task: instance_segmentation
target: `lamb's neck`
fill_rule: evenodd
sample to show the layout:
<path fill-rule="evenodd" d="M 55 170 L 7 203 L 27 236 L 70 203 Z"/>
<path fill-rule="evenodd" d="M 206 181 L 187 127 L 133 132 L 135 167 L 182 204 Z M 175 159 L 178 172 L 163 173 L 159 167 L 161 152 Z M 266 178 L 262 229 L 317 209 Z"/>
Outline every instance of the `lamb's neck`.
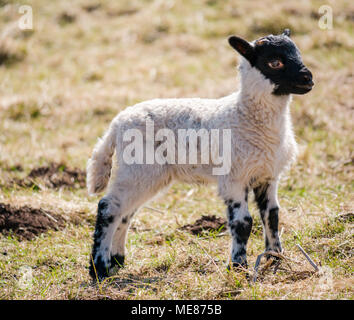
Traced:
<path fill-rule="evenodd" d="M 273 94 L 276 85 L 264 76 L 259 70 L 254 67 L 252 67 L 246 59 L 242 58 L 239 68 L 241 77 L 240 85 L 240 91 L 238 97 L 238 110 L 241 116 L 251 125 L 252 123 L 258 126 L 273 128 L 280 124 L 288 115 L 288 108 L 291 101 L 291 95 L 282 95 L 278 96 Z"/>
<path fill-rule="evenodd" d="M 251 93 L 247 90 L 242 90 L 242 87 L 239 96 L 239 104 L 238 102 L 239 111 L 242 116 L 249 124 L 253 124 L 257 126 L 268 127 L 274 128 L 275 127 L 280 127 L 283 122 L 289 117 L 289 106 L 292 99 L 290 95 L 277 96 L 271 93 L 255 91 Z"/>

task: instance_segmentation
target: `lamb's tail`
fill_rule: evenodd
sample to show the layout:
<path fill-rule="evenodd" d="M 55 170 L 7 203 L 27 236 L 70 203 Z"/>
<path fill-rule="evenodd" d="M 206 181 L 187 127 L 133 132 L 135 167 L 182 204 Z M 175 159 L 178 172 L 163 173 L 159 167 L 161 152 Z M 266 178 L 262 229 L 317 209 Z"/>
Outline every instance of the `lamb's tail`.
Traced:
<path fill-rule="evenodd" d="M 103 191 L 107 185 L 111 174 L 112 161 L 112 157 L 114 153 L 116 146 L 116 132 L 115 127 L 113 123 L 103 137 L 99 140 L 95 146 L 91 157 L 88 161 L 87 166 L 87 188 L 90 195 Z"/>

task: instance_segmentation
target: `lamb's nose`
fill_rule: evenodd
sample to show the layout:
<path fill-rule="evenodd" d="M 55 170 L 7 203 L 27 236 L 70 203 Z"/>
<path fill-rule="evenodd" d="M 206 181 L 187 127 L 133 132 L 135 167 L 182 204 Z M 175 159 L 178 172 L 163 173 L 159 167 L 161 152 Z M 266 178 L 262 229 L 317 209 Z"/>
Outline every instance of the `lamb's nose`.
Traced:
<path fill-rule="evenodd" d="M 312 77 L 312 73 L 305 67 L 303 68 L 302 68 L 300 72 L 302 80 L 307 83 L 313 85 Z"/>

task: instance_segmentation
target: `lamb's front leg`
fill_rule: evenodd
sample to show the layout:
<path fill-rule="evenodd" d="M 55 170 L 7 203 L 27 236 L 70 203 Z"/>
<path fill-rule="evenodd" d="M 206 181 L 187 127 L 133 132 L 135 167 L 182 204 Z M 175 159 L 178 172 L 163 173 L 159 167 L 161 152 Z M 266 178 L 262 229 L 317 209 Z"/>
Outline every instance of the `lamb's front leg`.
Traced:
<path fill-rule="evenodd" d="M 248 190 L 246 186 L 241 184 L 239 185 L 234 185 L 231 194 L 229 191 L 224 197 L 225 204 L 227 205 L 227 212 L 228 224 L 232 237 L 231 259 L 233 267 L 247 267 L 246 248 L 249 236 L 250 236 L 252 225 L 252 218 L 248 210 L 248 204 L 247 200 L 248 196 Z"/>
<path fill-rule="evenodd" d="M 278 221 L 279 205 L 277 197 L 277 179 L 263 184 L 255 188 L 254 189 L 255 199 L 257 203 L 262 221 L 264 230 L 265 245 L 266 251 L 270 251 L 270 250 L 281 253 L 282 249 L 278 233 Z"/>

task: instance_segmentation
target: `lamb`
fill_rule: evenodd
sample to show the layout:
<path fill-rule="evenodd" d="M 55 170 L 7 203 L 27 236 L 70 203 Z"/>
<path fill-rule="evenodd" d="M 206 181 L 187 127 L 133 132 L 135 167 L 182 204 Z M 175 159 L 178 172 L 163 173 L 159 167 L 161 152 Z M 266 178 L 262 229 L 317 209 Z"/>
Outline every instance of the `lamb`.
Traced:
<path fill-rule="evenodd" d="M 252 225 L 252 218 L 248 210 L 248 192 L 253 189 L 263 225 L 265 244 L 265 250 L 283 251 L 278 234 L 278 219 L 279 205 L 277 197 L 278 182 L 282 172 L 296 159 L 297 147 L 293 132 L 289 109 L 293 94 L 305 94 L 313 88 L 312 74 L 303 64 L 299 50 L 290 38 L 290 32 L 287 28 L 282 34 L 266 36 L 250 42 L 234 35 L 228 39 L 229 43 L 241 56 L 240 68 L 240 90 L 220 99 L 180 98 L 182 99 L 156 99 L 143 102 L 125 109 L 114 118 L 104 136 L 96 145 L 87 166 L 87 185 L 90 195 L 104 190 L 110 179 L 112 163 L 112 156 L 116 151 L 118 168 L 107 193 L 99 202 L 90 265 L 90 274 L 94 279 L 107 277 L 116 269 L 124 266 L 126 236 L 131 220 L 139 208 L 161 190 L 166 188 L 175 180 L 192 183 L 202 183 L 215 182 L 218 187 L 218 193 L 227 207 L 226 213 L 232 240 L 230 266 L 236 268 L 247 267 L 246 248 Z M 189 148 L 196 147 L 199 159 L 197 163 L 179 163 L 176 155 L 177 147 L 171 144 L 180 142 L 178 132 L 183 129 L 203 130 L 208 133 L 219 130 L 230 133 L 222 144 L 203 149 L 203 143 L 189 136 L 185 139 Z M 218 152 L 230 142 L 229 154 L 230 158 L 228 171 L 221 174 L 213 174 L 215 167 L 212 163 L 200 160 L 206 153 L 211 159 L 216 150 Z M 149 146 L 155 150 L 164 146 L 165 162 L 152 161 L 148 153 L 144 156 L 142 149 Z M 131 154 L 134 160 L 140 159 L 144 161 L 129 161 L 126 156 L 128 147 L 132 147 L 132 132 L 141 143 Z M 153 141 L 151 134 L 157 134 L 159 130 L 167 130 L 174 135 L 173 139 Z M 166 150 L 173 154 L 167 160 Z M 170 136 L 164 131 L 165 137 Z"/>

